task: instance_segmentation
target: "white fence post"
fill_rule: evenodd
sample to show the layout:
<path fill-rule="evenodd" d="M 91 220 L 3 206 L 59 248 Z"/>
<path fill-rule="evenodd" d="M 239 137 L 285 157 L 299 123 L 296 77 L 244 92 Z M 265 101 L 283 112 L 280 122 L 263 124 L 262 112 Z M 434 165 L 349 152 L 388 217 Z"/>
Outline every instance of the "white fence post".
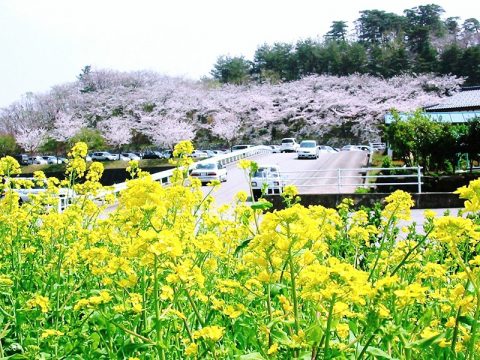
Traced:
<path fill-rule="evenodd" d="M 417 173 L 418 189 L 418 193 L 421 193 L 422 189 L 421 184 L 422 184 L 421 179 L 421 168 L 418 164 L 417 167 Z"/>
<path fill-rule="evenodd" d="M 339 167 L 337 170 L 337 190 L 339 194 L 341 191 L 341 170 Z"/>

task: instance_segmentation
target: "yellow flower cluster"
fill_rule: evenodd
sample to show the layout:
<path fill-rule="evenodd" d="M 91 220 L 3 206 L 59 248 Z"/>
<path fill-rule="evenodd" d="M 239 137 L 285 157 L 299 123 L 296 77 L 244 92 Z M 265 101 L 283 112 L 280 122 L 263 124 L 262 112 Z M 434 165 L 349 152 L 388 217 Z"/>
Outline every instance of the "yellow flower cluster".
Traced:
<path fill-rule="evenodd" d="M 35 294 L 33 297 L 26 302 L 26 306 L 31 309 L 37 307 L 39 307 L 42 313 L 47 313 L 49 310 L 50 305 L 50 301 L 48 298 L 38 294 Z"/>
<path fill-rule="evenodd" d="M 354 203 L 346 200 L 337 209 L 291 204 L 285 209 L 265 212 L 249 205 L 245 191 L 237 194 L 232 205 L 216 209 L 212 198 L 204 196 L 197 183 L 189 184 L 184 169 L 178 170 L 169 186 L 165 187 L 132 163 L 132 176 L 119 196 L 118 207 L 109 213 L 90 199 L 90 194 L 100 188 L 101 166 L 92 164 L 83 184 L 74 181 L 82 170 L 80 161 L 71 171 L 71 179 L 61 186 L 73 186 L 82 197 L 62 213 L 46 209 L 41 202 L 19 206 L 11 193 L 0 200 L 0 270 L 0 290 L 0 315 L 10 322 L 10 340 L 27 345 L 23 349 L 25 357 L 87 358 L 99 354 L 129 358 L 235 358 L 241 355 L 276 359 L 354 357 L 373 357 L 376 353 L 395 358 L 476 358 L 480 344 L 477 323 L 479 319 L 480 255 L 479 219 L 472 213 L 466 218 L 428 216 L 431 228 L 427 234 L 416 234 L 414 228 L 401 232 L 395 227 L 398 220 L 408 218 L 412 202 L 409 194 L 393 192 L 381 214 L 368 209 L 354 210 Z M 176 150 L 180 157 L 192 150 L 191 144 L 181 142 Z M 81 159 L 87 148 L 80 145 L 71 151 L 72 157 Z M 296 197 L 295 188 L 285 188 L 286 197 Z M 256 165 L 249 160 L 240 163 L 248 171 Z M 58 188 L 58 181 L 48 179 L 49 188 Z M 35 181 L 45 181 L 43 174 L 37 173 Z M 23 322 L 17 325 L 14 319 L 19 313 Z"/>
<path fill-rule="evenodd" d="M 480 211 L 480 179 L 478 179 L 470 182 L 468 186 L 464 186 L 456 190 L 454 193 L 459 194 L 459 197 L 467 200 L 464 202 L 465 210 L 471 212 L 476 212 Z"/>
<path fill-rule="evenodd" d="M 194 339 L 203 339 L 203 340 L 216 342 L 220 340 L 222 337 L 224 333 L 225 328 L 223 327 L 218 326 L 214 325 L 215 326 L 208 326 L 196 331 L 194 331 L 193 335 Z"/>

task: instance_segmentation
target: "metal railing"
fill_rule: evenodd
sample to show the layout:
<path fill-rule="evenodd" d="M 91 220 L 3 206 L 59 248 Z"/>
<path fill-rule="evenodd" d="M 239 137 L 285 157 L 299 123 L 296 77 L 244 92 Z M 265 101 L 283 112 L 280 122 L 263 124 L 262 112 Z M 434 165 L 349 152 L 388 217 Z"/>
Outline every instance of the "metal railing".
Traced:
<path fill-rule="evenodd" d="M 197 164 L 217 162 L 223 165 L 234 163 L 242 159 L 249 158 L 249 157 L 264 153 L 268 153 L 273 150 L 269 147 L 260 145 L 241 150 L 219 155 L 202 160 L 195 163 L 192 167 Z M 169 169 L 169 170 L 158 172 L 151 175 L 154 180 L 160 182 L 165 185 L 170 185 L 170 178 L 172 177 L 174 169 Z M 124 183 L 114 184 L 112 192 L 116 194 L 126 188 L 126 182 L 122 182 Z"/>
<path fill-rule="evenodd" d="M 313 188 L 327 185 L 336 187 L 337 191 L 340 193 L 344 187 L 362 187 L 366 188 L 380 186 L 407 186 L 409 185 L 416 186 L 418 194 L 422 192 L 422 167 L 419 166 L 415 167 L 401 167 L 379 168 L 374 167 L 352 168 L 343 168 L 323 170 L 305 170 L 301 172 L 291 172 L 281 171 L 284 176 L 287 183 L 295 185 L 298 189 L 305 188 Z M 395 178 L 403 180 L 397 181 L 387 182 L 380 179 Z M 386 174 L 376 173 L 388 171 L 399 172 L 399 174 Z M 324 183 L 317 183 L 322 180 Z"/>

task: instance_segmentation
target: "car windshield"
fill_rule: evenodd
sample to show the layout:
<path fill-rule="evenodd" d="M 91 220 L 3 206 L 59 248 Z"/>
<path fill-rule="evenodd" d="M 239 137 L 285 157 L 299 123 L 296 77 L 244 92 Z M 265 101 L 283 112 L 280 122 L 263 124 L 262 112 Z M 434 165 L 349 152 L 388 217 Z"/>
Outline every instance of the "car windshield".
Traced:
<path fill-rule="evenodd" d="M 313 142 L 302 142 L 300 146 L 300 147 L 307 148 L 313 148 L 315 147 L 315 143 Z"/>
<path fill-rule="evenodd" d="M 199 170 L 206 170 L 215 169 L 216 167 L 216 165 L 212 163 L 207 163 L 209 164 L 197 164 L 196 169 Z"/>
<path fill-rule="evenodd" d="M 274 168 L 259 168 L 253 175 L 252 177 L 278 177 L 279 175 L 276 169 Z"/>
<path fill-rule="evenodd" d="M 281 141 L 283 142 L 281 143 L 293 143 L 293 139 L 285 139 Z"/>

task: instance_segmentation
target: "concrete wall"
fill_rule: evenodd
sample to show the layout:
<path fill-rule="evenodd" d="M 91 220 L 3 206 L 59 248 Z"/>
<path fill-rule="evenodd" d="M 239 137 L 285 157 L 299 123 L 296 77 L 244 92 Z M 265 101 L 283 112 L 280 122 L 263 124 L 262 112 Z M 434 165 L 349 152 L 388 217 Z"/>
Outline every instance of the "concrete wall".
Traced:
<path fill-rule="evenodd" d="M 365 206 L 370 207 L 379 202 L 384 202 L 384 199 L 391 193 L 354 194 L 309 194 L 299 195 L 301 199 L 300 203 L 305 206 L 314 205 L 321 205 L 329 208 L 333 208 L 340 204 L 343 199 L 348 198 L 352 199 L 354 202 L 356 207 Z M 464 200 L 460 199 L 457 194 L 449 193 L 412 193 L 412 197 L 415 203 L 414 208 L 419 209 L 453 208 L 461 208 L 464 204 Z M 284 208 L 283 199 L 279 196 L 266 196 L 267 200 L 271 202 L 276 210 Z"/>

